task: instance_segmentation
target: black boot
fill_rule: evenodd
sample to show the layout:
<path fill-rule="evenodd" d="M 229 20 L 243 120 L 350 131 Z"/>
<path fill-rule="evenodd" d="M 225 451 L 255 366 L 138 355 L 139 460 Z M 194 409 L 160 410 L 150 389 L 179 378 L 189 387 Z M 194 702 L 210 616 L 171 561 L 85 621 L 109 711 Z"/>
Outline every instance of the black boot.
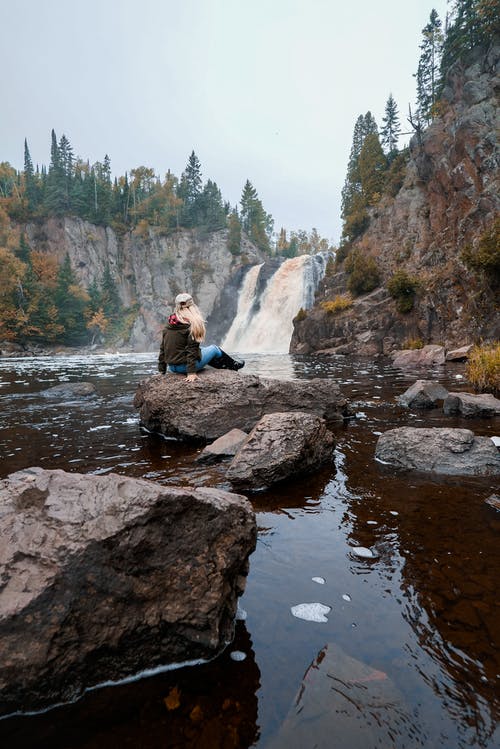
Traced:
<path fill-rule="evenodd" d="M 245 366 L 245 361 L 231 356 L 221 350 L 221 357 L 215 357 L 209 362 L 209 366 L 219 369 L 226 369 L 236 371 L 240 369 Z"/>

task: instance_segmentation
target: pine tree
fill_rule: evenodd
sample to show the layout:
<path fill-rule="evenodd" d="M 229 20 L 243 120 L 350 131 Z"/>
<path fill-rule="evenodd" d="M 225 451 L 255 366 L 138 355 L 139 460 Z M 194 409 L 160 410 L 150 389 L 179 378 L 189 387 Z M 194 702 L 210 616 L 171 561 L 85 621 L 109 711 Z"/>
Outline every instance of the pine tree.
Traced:
<path fill-rule="evenodd" d="M 211 231 L 214 231 L 223 228 L 226 224 L 226 215 L 222 198 L 221 192 L 216 183 L 208 180 L 203 189 L 196 202 L 197 210 L 197 224 Z"/>
<path fill-rule="evenodd" d="M 375 204 L 380 199 L 383 188 L 387 162 L 381 146 L 378 134 L 371 133 L 366 136 L 359 158 L 359 174 L 361 186 L 361 194 L 364 206 L 369 206 Z"/>
<path fill-rule="evenodd" d="M 88 338 L 84 314 L 89 298 L 79 286 L 68 254 L 66 254 L 65 258 L 58 271 L 56 286 L 53 299 L 57 312 L 57 324 L 61 326 L 61 340 L 67 344 L 81 344 Z"/>
<path fill-rule="evenodd" d="M 101 284 L 101 303 L 105 316 L 110 320 L 116 320 L 122 308 L 122 306 L 115 280 L 114 279 L 111 273 L 109 262 L 105 266 Z"/>
<path fill-rule="evenodd" d="M 25 191 L 29 211 L 33 211 L 37 207 L 38 201 L 38 192 L 34 169 L 27 141 L 25 137 L 24 146 L 24 169 Z"/>
<path fill-rule="evenodd" d="M 385 112 L 385 117 L 383 117 L 383 126 L 381 132 L 381 143 L 385 147 L 387 155 L 391 160 L 397 151 L 397 144 L 401 128 L 400 124 L 398 111 L 396 103 L 391 93 L 390 93 L 386 103 Z"/>
<path fill-rule="evenodd" d="M 364 116 L 360 115 L 356 121 L 354 131 L 346 178 L 342 192 L 342 216 L 344 220 L 343 233 L 343 238 L 352 241 L 364 231 L 368 223 L 368 215 L 366 209 L 369 203 L 366 187 L 367 183 L 367 173 L 365 167 L 364 178 L 365 188 L 364 190 L 360 167 L 360 158 L 366 139 L 370 136 L 375 136 L 378 146 L 382 151 L 378 137 L 378 130 L 376 122 L 372 114 L 368 111 Z M 375 195 L 376 190 L 368 189 L 368 194 Z M 370 150 L 377 150 L 373 140 Z M 374 159 L 373 164 L 378 160 Z"/>
<path fill-rule="evenodd" d="M 440 19 L 437 12 L 433 9 L 430 15 L 429 22 L 422 31 L 423 38 L 420 47 L 421 53 L 416 74 L 417 84 L 417 119 L 429 123 L 432 118 L 432 111 L 437 98 L 440 82 L 440 67 L 443 44 L 443 38 Z"/>
<path fill-rule="evenodd" d="M 227 248 L 234 255 L 238 255 L 241 251 L 241 224 L 238 215 L 237 209 L 233 209 L 229 215 L 227 221 L 228 225 Z"/>
<path fill-rule="evenodd" d="M 450 11 L 450 22 L 447 30 L 442 52 L 441 71 L 443 77 L 454 62 L 461 58 L 478 45 L 490 42 L 500 34 L 500 0 L 452 0 Z"/>
<path fill-rule="evenodd" d="M 361 192 L 358 161 L 365 138 L 371 133 L 378 133 L 376 122 L 372 114 L 368 111 L 364 116 L 360 115 L 356 121 L 353 134 L 353 139 L 349 159 L 346 178 L 342 192 L 342 217 L 345 219 L 347 215 L 351 212 L 355 196 Z"/>
<path fill-rule="evenodd" d="M 258 196 L 257 192 L 248 179 L 244 186 L 240 202 L 241 210 L 241 218 L 242 228 L 256 246 L 264 252 L 270 252 L 270 238 L 273 226 L 273 220 L 270 214 L 266 213 Z"/>
<path fill-rule="evenodd" d="M 55 132 L 53 129 L 51 135 L 51 159 L 47 178 L 45 194 L 45 208 L 49 214 L 63 215 L 67 207 L 67 201 L 66 176 Z"/>
<path fill-rule="evenodd" d="M 202 189 L 201 164 L 193 149 L 188 161 L 186 168 L 181 176 L 178 192 L 178 197 L 183 200 L 183 208 L 181 214 L 181 224 L 188 227 L 196 226 L 199 220 L 200 204 L 200 200 Z"/>

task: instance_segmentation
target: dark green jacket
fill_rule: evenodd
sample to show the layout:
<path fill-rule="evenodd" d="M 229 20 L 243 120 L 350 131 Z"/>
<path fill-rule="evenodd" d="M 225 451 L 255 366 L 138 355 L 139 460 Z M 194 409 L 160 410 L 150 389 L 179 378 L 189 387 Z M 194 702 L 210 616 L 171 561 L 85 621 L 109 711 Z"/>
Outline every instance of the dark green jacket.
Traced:
<path fill-rule="evenodd" d="M 182 364 L 186 365 L 188 374 L 196 373 L 196 362 L 201 359 L 201 353 L 199 343 L 191 337 L 189 324 L 181 323 L 174 314 L 170 316 L 167 324 L 163 331 L 158 363 L 158 370 L 164 374 L 169 364 L 177 365 Z"/>

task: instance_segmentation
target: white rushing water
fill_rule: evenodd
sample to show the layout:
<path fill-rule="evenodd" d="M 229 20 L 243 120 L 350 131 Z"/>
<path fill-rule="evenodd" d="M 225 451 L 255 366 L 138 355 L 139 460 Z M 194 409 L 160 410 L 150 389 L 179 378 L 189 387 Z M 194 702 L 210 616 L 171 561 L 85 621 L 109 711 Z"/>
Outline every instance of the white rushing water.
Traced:
<path fill-rule="evenodd" d="M 239 295 L 237 314 L 222 344 L 222 348 L 243 353 L 287 353 L 293 331 L 293 319 L 301 308 L 308 309 L 314 302 L 314 295 L 318 284 L 324 274 L 326 263 L 325 257 L 321 255 L 312 256 L 304 255 L 284 261 L 268 282 L 260 298 L 256 300 L 255 295 L 259 275 L 262 265 L 254 266 L 246 275 Z"/>
<path fill-rule="evenodd" d="M 236 316 L 221 346 L 230 351 L 235 350 L 242 351 L 240 344 L 242 337 L 250 322 L 252 306 L 255 299 L 256 286 L 261 269 L 264 263 L 251 267 L 245 275 L 238 299 L 238 304 Z"/>

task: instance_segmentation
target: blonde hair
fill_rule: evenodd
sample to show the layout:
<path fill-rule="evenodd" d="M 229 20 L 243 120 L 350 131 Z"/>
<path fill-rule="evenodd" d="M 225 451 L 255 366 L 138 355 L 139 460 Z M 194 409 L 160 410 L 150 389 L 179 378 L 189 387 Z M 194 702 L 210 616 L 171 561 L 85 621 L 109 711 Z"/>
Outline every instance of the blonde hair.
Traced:
<path fill-rule="evenodd" d="M 175 305 L 175 314 L 180 322 L 190 325 L 190 331 L 194 340 L 200 343 L 205 339 L 206 331 L 205 322 L 197 305 L 191 300 L 186 303 L 182 302 Z"/>

